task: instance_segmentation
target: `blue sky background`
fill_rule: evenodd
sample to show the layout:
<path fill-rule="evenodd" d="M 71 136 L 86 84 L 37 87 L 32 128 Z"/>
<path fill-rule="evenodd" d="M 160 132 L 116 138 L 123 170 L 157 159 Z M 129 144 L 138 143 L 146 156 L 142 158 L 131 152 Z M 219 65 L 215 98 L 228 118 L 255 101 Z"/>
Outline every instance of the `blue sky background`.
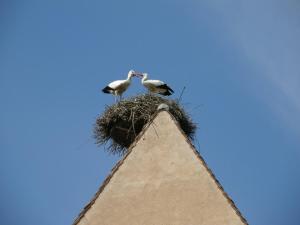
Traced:
<path fill-rule="evenodd" d="M 141 0 L 112 1 L 30 0 L 25 1 L 1 0 L 0 5 L 0 99 L 1 103 L 0 120 L 0 205 L 1 225 L 56 225 L 71 224 L 83 207 L 92 197 L 119 158 L 105 154 L 102 148 L 97 147 L 91 137 L 93 124 L 106 105 L 113 103 L 113 97 L 99 93 L 103 87 L 112 80 L 125 78 L 129 68 L 148 72 L 152 78 L 164 80 L 175 90 L 174 98 L 178 97 L 184 85 L 183 103 L 199 126 L 196 146 L 225 189 L 235 202 L 250 224 L 261 225 L 299 225 L 300 195 L 300 87 L 300 2 L 296 0 L 265 0 L 261 1 L 215 0 L 200 1 L 192 0 L 145 1 Z M 130 96 L 145 91 L 135 79 L 125 96 Z"/>

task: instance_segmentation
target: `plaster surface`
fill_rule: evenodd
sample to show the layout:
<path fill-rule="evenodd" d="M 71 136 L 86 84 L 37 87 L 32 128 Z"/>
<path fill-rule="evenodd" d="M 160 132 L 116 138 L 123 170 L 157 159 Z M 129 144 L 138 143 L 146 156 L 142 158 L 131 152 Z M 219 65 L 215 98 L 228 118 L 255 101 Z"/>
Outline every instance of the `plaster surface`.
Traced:
<path fill-rule="evenodd" d="M 162 111 L 156 117 L 148 127 L 124 160 L 114 173 L 109 181 L 91 206 L 85 213 L 77 224 L 82 225 L 198 225 L 239 225 L 246 224 L 239 215 L 237 211 L 216 182 L 202 160 L 198 157 L 190 143 L 182 133 L 168 112 Z"/>

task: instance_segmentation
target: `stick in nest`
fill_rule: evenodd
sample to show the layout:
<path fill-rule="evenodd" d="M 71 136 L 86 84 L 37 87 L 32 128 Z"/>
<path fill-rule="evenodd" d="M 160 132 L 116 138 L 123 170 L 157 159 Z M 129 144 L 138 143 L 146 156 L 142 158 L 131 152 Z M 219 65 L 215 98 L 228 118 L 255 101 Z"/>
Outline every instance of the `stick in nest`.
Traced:
<path fill-rule="evenodd" d="M 196 126 L 180 104 L 179 101 L 172 100 L 151 94 L 141 94 L 121 101 L 116 104 L 106 107 L 105 111 L 97 119 L 94 128 L 94 136 L 97 145 L 109 144 L 105 149 L 112 154 L 124 154 L 130 145 L 156 112 L 157 106 L 163 103 L 168 105 L 170 107 L 169 112 L 173 115 L 180 125 L 185 134 L 192 140 L 193 140 L 196 128 Z"/>

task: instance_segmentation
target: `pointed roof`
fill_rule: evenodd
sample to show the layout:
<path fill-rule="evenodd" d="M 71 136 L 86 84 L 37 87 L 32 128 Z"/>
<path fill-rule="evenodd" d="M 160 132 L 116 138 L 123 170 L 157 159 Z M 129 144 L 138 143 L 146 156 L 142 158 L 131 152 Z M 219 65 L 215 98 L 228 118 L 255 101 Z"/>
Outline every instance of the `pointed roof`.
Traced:
<path fill-rule="evenodd" d="M 160 111 L 144 129 L 131 146 L 122 160 L 117 163 L 92 200 L 83 210 L 75 221 L 73 225 L 129 225 L 163 225 L 167 224 L 178 225 L 188 224 L 193 225 L 199 224 L 212 225 L 237 225 L 248 224 L 208 167 L 203 159 L 182 131 L 177 122 L 168 111 Z"/>

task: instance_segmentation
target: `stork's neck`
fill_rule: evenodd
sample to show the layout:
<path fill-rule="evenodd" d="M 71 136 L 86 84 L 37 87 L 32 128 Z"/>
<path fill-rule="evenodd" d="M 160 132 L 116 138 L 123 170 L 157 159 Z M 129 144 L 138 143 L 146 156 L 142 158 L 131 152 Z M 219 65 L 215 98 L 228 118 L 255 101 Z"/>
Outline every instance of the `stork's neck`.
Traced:
<path fill-rule="evenodd" d="M 130 82 L 132 77 L 132 74 L 128 74 L 128 76 L 126 80 L 128 82 Z"/>
<path fill-rule="evenodd" d="M 142 82 L 145 82 L 148 78 L 147 74 L 146 76 L 145 74 L 142 79 Z"/>

